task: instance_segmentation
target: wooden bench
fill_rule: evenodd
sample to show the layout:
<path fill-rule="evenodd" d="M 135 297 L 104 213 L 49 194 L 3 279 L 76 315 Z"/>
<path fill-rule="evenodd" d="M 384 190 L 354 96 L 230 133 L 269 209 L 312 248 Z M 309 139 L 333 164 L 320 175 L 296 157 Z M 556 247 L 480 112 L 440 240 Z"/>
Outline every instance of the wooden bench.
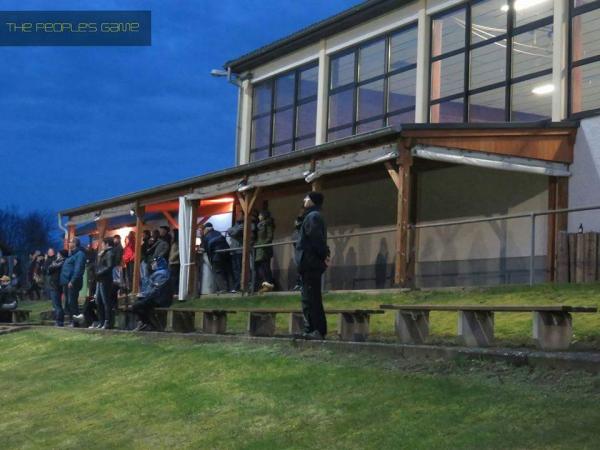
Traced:
<path fill-rule="evenodd" d="M 17 323 L 28 322 L 30 317 L 31 310 L 25 309 L 16 308 L 11 310 L 4 310 L 0 309 L 0 322 L 5 323 Z"/>
<path fill-rule="evenodd" d="M 464 345 L 472 347 L 484 347 L 492 344 L 494 337 L 494 312 L 533 312 L 533 337 L 539 347 L 544 350 L 563 350 L 569 348 L 572 338 L 572 318 L 571 313 L 597 313 L 597 307 L 566 306 L 562 305 L 539 306 L 505 305 L 493 306 L 485 305 L 380 305 L 381 309 L 396 310 L 395 330 L 401 343 L 420 344 L 424 343 L 429 334 L 429 311 L 443 311 L 458 312 L 458 337 Z"/>
<path fill-rule="evenodd" d="M 195 331 L 201 329 L 203 332 L 213 334 L 225 334 L 227 327 L 227 314 L 235 313 L 236 310 L 213 309 L 207 308 L 156 308 L 155 311 L 160 315 L 159 320 L 164 322 L 165 331 L 170 331 L 186 333 Z"/>

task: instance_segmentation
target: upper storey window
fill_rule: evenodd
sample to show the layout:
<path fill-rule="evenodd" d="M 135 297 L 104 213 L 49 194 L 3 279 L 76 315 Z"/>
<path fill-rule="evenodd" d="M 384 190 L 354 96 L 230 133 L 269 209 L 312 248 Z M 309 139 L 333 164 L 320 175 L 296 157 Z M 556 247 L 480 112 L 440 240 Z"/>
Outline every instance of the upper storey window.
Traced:
<path fill-rule="evenodd" d="M 313 64 L 294 70 L 254 85 L 252 119 L 250 160 L 254 161 L 299 150 L 315 144 L 318 65 Z"/>
<path fill-rule="evenodd" d="M 416 24 L 407 27 L 333 55 L 330 60 L 329 100 L 328 105 L 328 140 L 333 140 L 359 133 L 365 132 L 392 125 L 414 121 L 416 80 L 416 63 L 417 31 Z"/>
<path fill-rule="evenodd" d="M 570 29 L 570 86 L 569 107 L 570 113 L 576 116 L 581 116 L 600 113 L 600 1 L 582 0 L 571 0 Z"/>
<path fill-rule="evenodd" d="M 430 83 L 430 122 L 516 122 L 545 120 L 551 118 L 552 93 L 555 88 L 552 84 L 553 0 L 482 0 L 467 3 L 432 17 Z"/>

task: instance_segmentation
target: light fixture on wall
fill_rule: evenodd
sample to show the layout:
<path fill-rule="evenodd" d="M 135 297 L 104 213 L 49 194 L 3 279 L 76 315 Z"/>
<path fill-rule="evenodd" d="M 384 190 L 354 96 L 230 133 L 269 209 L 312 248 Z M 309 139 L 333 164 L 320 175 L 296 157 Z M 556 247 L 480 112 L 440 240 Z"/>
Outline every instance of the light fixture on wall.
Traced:
<path fill-rule="evenodd" d="M 310 183 L 320 176 L 319 175 L 316 171 L 307 171 L 303 172 L 303 175 L 306 183 Z"/>
<path fill-rule="evenodd" d="M 546 95 L 551 93 L 554 92 L 555 88 L 553 84 L 549 83 L 547 84 L 539 85 L 533 88 L 531 92 L 536 95 Z"/>
<path fill-rule="evenodd" d="M 244 192 L 253 189 L 254 186 L 251 185 L 247 183 L 247 180 L 243 179 L 238 184 L 238 186 L 237 191 L 241 193 L 242 192 Z"/>
<path fill-rule="evenodd" d="M 391 151 L 383 155 L 381 155 L 373 159 L 373 163 L 382 162 L 392 159 L 397 158 L 399 155 L 397 151 Z"/>
<path fill-rule="evenodd" d="M 132 207 L 129 211 L 130 216 L 135 216 L 136 214 L 134 209 Z"/>
<path fill-rule="evenodd" d="M 94 219 L 92 220 L 96 221 L 100 220 L 101 216 L 101 211 L 99 211 L 94 214 Z"/>

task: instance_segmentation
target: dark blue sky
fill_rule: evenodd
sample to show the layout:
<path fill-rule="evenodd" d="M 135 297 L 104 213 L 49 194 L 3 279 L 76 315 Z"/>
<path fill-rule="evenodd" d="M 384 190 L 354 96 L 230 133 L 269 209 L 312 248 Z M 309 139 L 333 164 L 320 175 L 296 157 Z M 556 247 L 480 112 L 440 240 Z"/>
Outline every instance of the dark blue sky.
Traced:
<path fill-rule="evenodd" d="M 227 167 L 233 165 L 237 92 L 234 86 L 221 79 L 209 76 L 210 69 L 221 68 L 224 62 L 357 4 L 360 0 L 218 0 L 86 1 L 64 0 L 2 0 L 2 10 L 150 9 L 152 13 L 152 47 L 0 47 L 0 157 L 0 208 L 15 204 L 22 212 L 37 209 L 56 211 Z"/>

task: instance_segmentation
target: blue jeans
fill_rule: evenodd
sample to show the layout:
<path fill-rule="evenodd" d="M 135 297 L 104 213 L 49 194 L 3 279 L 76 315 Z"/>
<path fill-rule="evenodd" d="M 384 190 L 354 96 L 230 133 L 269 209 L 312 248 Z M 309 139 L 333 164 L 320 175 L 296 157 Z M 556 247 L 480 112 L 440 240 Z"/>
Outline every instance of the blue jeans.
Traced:
<path fill-rule="evenodd" d="M 140 265 L 140 271 L 141 281 L 140 292 L 144 292 L 148 286 L 149 282 L 150 270 L 150 266 L 147 262 L 143 261 L 142 261 Z"/>
<path fill-rule="evenodd" d="M 49 291 L 51 302 L 52 300 L 52 306 L 54 311 L 55 321 L 57 325 L 62 326 L 64 323 L 64 312 L 61 299 L 62 290 L 58 289 L 50 289 Z"/>
<path fill-rule="evenodd" d="M 104 281 L 99 281 L 97 285 L 97 290 L 96 301 L 98 318 L 101 323 L 108 321 L 112 326 L 113 296 L 113 291 L 112 293 L 113 286 L 112 279 Z"/>
<path fill-rule="evenodd" d="M 71 288 L 65 286 L 66 305 L 66 310 L 72 317 L 79 314 L 79 308 L 78 301 L 79 293 L 82 287 L 82 280 L 77 280 L 79 281 L 74 282 Z"/>

